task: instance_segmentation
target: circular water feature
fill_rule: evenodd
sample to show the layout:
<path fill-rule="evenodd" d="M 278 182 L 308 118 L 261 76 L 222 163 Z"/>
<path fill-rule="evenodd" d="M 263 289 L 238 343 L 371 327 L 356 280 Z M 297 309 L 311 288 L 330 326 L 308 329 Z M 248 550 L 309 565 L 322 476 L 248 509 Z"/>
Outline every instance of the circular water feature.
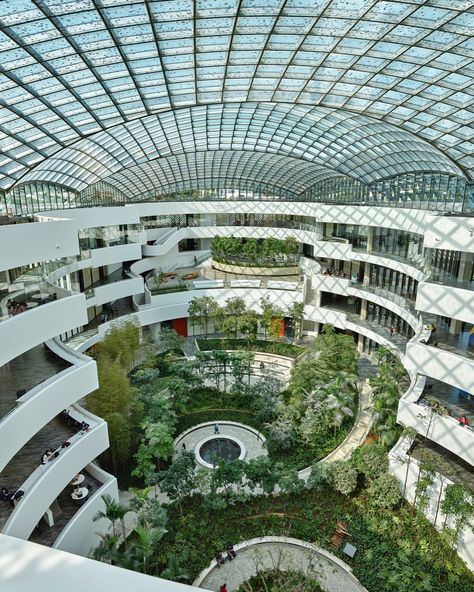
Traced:
<path fill-rule="evenodd" d="M 197 462 L 208 468 L 213 468 L 221 460 L 230 461 L 238 459 L 245 459 L 246 452 L 244 444 L 236 438 L 226 435 L 217 435 L 206 438 L 197 444 L 195 451 Z"/>

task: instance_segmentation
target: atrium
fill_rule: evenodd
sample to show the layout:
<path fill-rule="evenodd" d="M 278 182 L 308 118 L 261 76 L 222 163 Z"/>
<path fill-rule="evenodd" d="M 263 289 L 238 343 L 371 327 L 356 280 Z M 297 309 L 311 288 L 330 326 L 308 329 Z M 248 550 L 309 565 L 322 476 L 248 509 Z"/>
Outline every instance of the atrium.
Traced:
<path fill-rule="evenodd" d="M 264 590 L 314 592 L 474 591 L 474 169 L 474 0 L 1 0 L 0 5 L 0 543 L 0 590 L 7 592 L 101 590 L 259 592 Z"/>

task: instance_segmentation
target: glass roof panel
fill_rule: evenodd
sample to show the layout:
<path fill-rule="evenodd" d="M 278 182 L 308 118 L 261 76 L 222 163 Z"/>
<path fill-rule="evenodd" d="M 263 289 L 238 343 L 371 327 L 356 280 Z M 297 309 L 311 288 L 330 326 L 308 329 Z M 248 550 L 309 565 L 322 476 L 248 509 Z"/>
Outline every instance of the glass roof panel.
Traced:
<path fill-rule="evenodd" d="M 3 0 L 0 4 L 0 51 L 2 104 L 10 118 L 21 123 L 0 129 L 10 141 L 5 143 L 0 168 L 0 187 L 8 188 L 31 171 L 32 165 L 23 155 L 38 152 L 34 163 L 42 172 L 43 161 L 66 148 L 87 141 L 96 143 L 96 137 L 141 118 L 147 127 L 156 115 L 193 107 L 192 119 L 206 105 L 266 103 L 272 113 L 275 103 L 292 103 L 305 109 L 342 110 L 347 120 L 364 115 L 419 137 L 414 142 L 428 141 L 432 146 L 425 154 L 435 168 L 442 152 L 446 154 L 443 167 L 472 178 L 472 143 L 466 141 L 466 127 L 471 128 L 474 99 L 474 5 L 468 0 L 224 0 L 101 0 Z M 169 151 L 232 145 L 296 154 L 305 159 L 318 151 L 305 145 L 306 139 L 275 141 L 275 129 L 269 137 L 249 129 L 234 140 L 232 125 L 211 138 L 206 136 L 216 126 L 227 125 L 228 109 L 211 127 L 205 114 L 206 126 L 200 137 L 192 128 L 169 133 Z M 339 154 L 338 167 L 357 177 L 375 177 L 377 173 L 344 161 Z M 453 108 L 435 116 L 430 107 L 438 101 Z M 379 142 L 375 133 L 369 139 L 374 147 Z M 137 156 L 125 150 L 132 163 Z M 255 126 L 257 119 L 250 116 L 249 125 Z M 236 119 L 243 126 L 243 113 Z M 151 138 L 157 146 L 162 139 Z"/>

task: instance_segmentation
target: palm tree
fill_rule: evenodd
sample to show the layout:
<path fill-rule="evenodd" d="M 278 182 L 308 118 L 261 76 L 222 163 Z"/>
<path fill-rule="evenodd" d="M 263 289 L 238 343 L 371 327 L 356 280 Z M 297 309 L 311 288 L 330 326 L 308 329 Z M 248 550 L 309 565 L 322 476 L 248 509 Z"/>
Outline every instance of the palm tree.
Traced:
<path fill-rule="evenodd" d="M 129 507 L 122 504 L 118 501 L 107 494 L 101 497 L 104 503 L 105 511 L 99 511 L 94 514 L 93 519 L 94 522 L 104 518 L 108 519 L 112 525 L 112 534 L 114 537 L 117 533 L 116 528 L 117 521 L 121 523 L 122 535 L 126 547 L 127 545 L 127 541 L 124 518 L 127 513 L 131 511 Z"/>
<path fill-rule="evenodd" d="M 96 547 L 92 549 L 90 556 L 95 560 L 107 563 L 111 565 L 116 565 L 118 561 L 119 550 L 118 552 L 119 537 L 116 535 L 106 533 L 108 534 L 100 534 L 101 541 Z"/>
<path fill-rule="evenodd" d="M 347 393 L 340 393 L 340 398 L 333 395 L 329 395 L 326 400 L 326 404 L 328 408 L 333 411 L 332 419 L 331 424 L 334 428 L 334 436 L 336 436 L 336 432 L 342 425 L 344 421 L 347 417 L 353 417 L 354 415 L 353 411 L 350 406 L 346 404 L 347 402 Z"/>
<path fill-rule="evenodd" d="M 181 567 L 176 556 L 175 555 L 171 555 L 168 560 L 168 564 L 166 568 L 161 572 L 160 577 L 173 581 L 185 581 L 189 578 L 189 574 Z"/>
<path fill-rule="evenodd" d="M 153 554 L 155 549 L 155 546 L 167 531 L 163 528 L 153 528 L 143 525 L 136 525 L 131 534 L 131 538 L 129 550 L 129 555 L 134 562 L 138 570 L 147 575 L 149 567 L 149 563 L 148 561 Z"/>

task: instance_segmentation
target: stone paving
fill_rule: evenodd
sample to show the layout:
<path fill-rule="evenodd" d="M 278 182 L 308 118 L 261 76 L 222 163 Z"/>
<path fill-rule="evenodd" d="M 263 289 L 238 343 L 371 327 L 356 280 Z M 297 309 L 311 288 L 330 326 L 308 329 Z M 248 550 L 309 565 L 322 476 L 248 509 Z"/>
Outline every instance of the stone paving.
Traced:
<path fill-rule="evenodd" d="M 289 542 L 278 541 L 258 542 L 252 543 L 252 541 L 235 546 L 238 555 L 232 562 L 226 561 L 219 569 L 215 564 L 201 582 L 197 581 L 193 584 L 210 591 L 218 591 L 220 586 L 226 582 L 229 592 L 236 590 L 245 581 L 260 571 L 268 569 L 278 569 L 284 571 L 291 569 L 316 578 L 327 592 L 366 592 L 365 588 L 359 583 L 347 567 L 344 569 L 337 558 L 331 559 L 331 554 L 324 551 L 320 552 L 315 546 L 293 539 L 288 539 Z M 264 537 L 270 539 L 280 539 L 280 537 Z"/>
<path fill-rule="evenodd" d="M 248 461 L 259 456 L 267 455 L 267 451 L 264 444 L 265 440 L 263 436 L 258 434 L 252 429 L 246 427 L 242 424 L 227 422 L 218 422 L 219 428 L 219 436 L 223 436 L 228 435 L 238 439 L 243 443 L 246 449 L 246 455 L 244 460 Z M 182 450 L 182 445 L 184 442 L 187 451 L 194 451 L 198 443 L 204 439 L 215 434 L 214 430 L 215 422 L 209 422 L 198 427 L 188 430 L 178 437 L 175 442 L 175 447 L 179 454 Z"/>

